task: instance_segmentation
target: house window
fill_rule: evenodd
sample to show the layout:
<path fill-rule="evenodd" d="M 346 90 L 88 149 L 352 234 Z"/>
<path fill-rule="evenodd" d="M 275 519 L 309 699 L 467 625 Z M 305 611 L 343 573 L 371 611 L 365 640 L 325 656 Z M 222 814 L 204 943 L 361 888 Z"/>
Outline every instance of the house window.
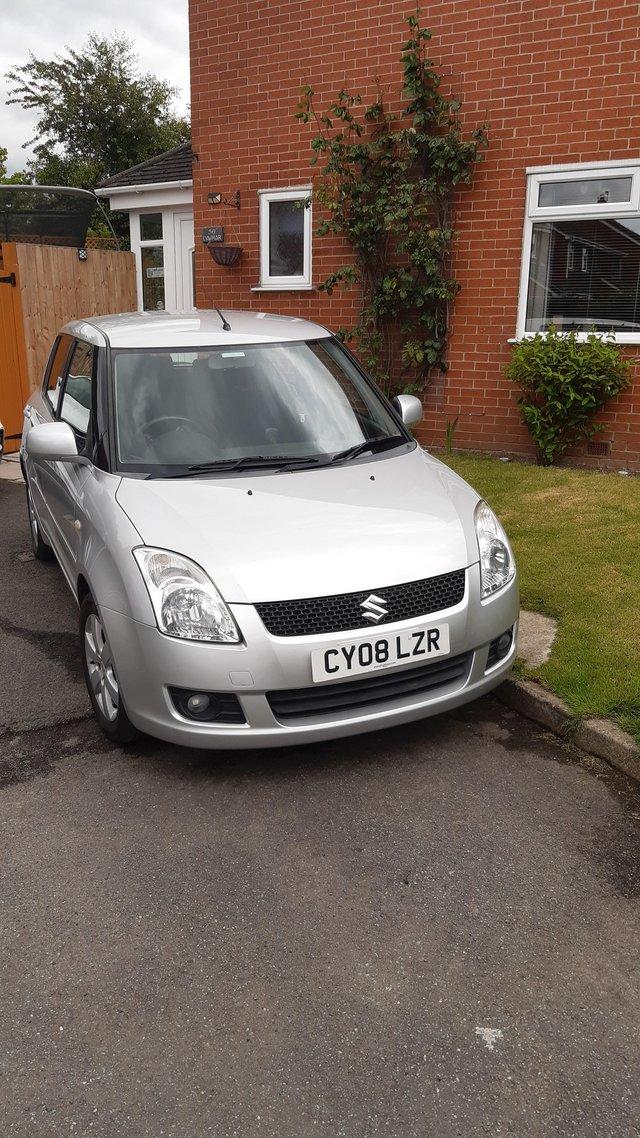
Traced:
<path fill-rule="evenodd" d="M 150 213 L 148 214 L 141 214 L 140 219 L 140 238 L 142 242 L 153 241 L 162 241 L 163 236 L 162 213 Z"/>
<path fill-rule="evenodd" d="M 529 171 L 520 303 L 517 334 L 518 338 L 541 331 L 553 324 L 561 331 L 575 331 L 586 336 L 590 332 L 614 333 L 619 342 L 640 343 L 640 163 L 606 163 L 567 168 L 546 168 Z"/>
<path fill-rule="evenodd" d="M 163 226 L 162 212 L 140 214 L 140 258 L 142 282 L 142 304 L 145 311 L 165 310 L 165 296 Z"/>
<path fill-rule="evenodd" d="M 298 187 L 293 189 L 260 192 L 259 198 L 260 220 L 260 288 L 291 289 L 311 287 L 311 220 L 310 187 Z"/>

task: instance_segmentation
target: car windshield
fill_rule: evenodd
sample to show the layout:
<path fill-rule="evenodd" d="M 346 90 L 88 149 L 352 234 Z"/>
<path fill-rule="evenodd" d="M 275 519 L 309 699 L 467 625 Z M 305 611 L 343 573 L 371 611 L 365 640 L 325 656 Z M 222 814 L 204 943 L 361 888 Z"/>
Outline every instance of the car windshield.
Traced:
<path fill-rule="evenodd" d="M 336 341 L 325 339 L 316 341 L 193 349 L 113 350 L 118 465 L 122 469 L 159 475 L 211 465 L 273 464 L 277 458 L 289 463 L 316 462 L 353 450 L 383 449 L 384 443 L 402 445 L 409 440 L 378 395 Z"/>

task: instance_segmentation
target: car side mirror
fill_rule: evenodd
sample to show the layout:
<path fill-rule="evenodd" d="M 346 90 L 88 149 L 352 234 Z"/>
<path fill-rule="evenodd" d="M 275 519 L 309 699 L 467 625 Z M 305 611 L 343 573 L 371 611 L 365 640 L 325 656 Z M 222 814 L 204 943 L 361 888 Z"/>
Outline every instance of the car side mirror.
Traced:
<path fill-rule="evenodd" d="M 399 394 L 393 401 L 395 408 L 399 413 L 405 426 L 410 426 L 420 422 L 423 416 L 423 408 L 421 400 L 415 396 L 404 394 Z"/>
<path fill-rule="evenodd" d="M 28 457 L 36 461 L 53 461 L 86 465 L 90 461 L 85 457 L 78 454 L 76 438 L 72 429 L 67 423 L 57 421 L 36 425 L 27 432 L 25 445 Z"/>

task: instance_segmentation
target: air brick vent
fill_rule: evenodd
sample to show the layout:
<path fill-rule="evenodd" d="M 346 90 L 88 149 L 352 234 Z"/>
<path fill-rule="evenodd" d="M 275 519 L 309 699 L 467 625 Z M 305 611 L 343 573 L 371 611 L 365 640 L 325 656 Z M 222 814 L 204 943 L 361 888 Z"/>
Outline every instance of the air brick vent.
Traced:
<path fill-rule="evenodd" d="M 609 441 L 589 441 L 587 448 L 587 454 L 594 456 L 610 456 L 613 444 Z"/>

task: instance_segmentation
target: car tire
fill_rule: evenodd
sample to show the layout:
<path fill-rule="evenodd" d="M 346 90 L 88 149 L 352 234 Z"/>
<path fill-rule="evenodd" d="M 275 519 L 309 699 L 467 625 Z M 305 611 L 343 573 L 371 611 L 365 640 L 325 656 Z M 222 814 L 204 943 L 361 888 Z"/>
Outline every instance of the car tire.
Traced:
<path fill-rule="evenodd" d="M 25 482 L 29 528 L 33 553 L 35 558 L 41 561 L 51 561 L 55 558 L 52 548 L 43 540 L 39 522 L 34 509 L 32 497 L 28 482 Z"/>
<path fill-rule="evenodd" d="M 129 719 L 118 683 L 112 654 L 101 617 L 91 595 L 87 595 L 80 607 L 80 649 L 86 686 L 96 718 L 103 733 L 112 741 L 119 744 L 133 743 L 139 733 Z"/>

